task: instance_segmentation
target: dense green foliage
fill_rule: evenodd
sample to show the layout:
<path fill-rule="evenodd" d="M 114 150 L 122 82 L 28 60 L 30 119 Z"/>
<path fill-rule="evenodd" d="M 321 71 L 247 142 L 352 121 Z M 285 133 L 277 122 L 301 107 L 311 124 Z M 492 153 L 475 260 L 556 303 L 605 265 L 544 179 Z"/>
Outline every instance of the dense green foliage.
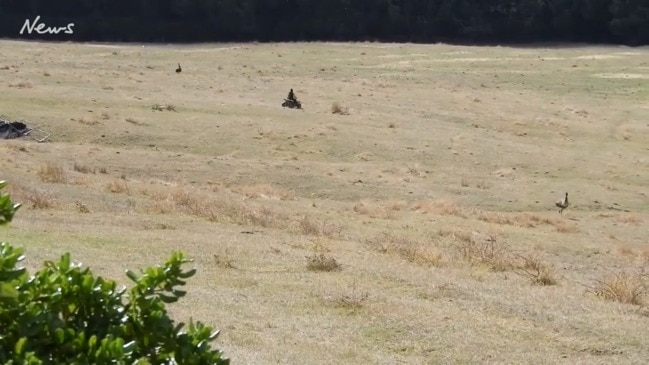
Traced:
<path fill-rule="evenodd" d="M 194 364 L 229 364 L 220 351 L 211 349 L 209 344 L 219 334 L 200 322 L 190 322 L 185 331 L 183 323 L 175 324 L 166 311 L 165 304 L 175 302 L 186 293 L 177 288 L 185 284 L 184 280 L 195 274 L 195 270 L 184 271 L 181 266 L 189 261 L 180 252 L 175 253 L 162 265 L 148 268 L 138 275 L 128 270 L 127 275 L 135 284 L 129 291 L 118 289 L 116 282 L 96 276 L 89 269 L 73 263 L 68 253 L 64 254 L 58 263 L 46 262 L 43 268 L 31 277 L 19 264 L 24 259 L 23 250 L 2 242 L 0 246 L 0 364 Z M 18 207 L 1 190 L 6 184 L 0 181 L 0 226 L 8 223 Z"/>
<path fill-rule="evenodd" d="M 4 225 L 11 221 L 15 213 L 20 207 L 22 205 L 15 203 L 13 203 L 10 196 L 7 194 L 5 194 L 1 191 L 8 185 L 6 181 L 0 181 L 0 226 Z"/>
<path fill-rule="evenodd" d="M 41 15 L 41 21 L 49 26 L 64 26 L 74 22 L 73 34 L 42 35 L 32 34 L 34 38 L 75 40 L 180 42 L 185 41 L 278 41 L 323 40 L 355 41 L 363 40 L 430 42 L 490 42 L 573 41 L 642 44 L 649 44 L 649 1 L 644 0 L 351 0 L 86 0 L 0 0 L 0 36 L 15 38 L 30 36 L 18 34 L 26 20 Z"/>

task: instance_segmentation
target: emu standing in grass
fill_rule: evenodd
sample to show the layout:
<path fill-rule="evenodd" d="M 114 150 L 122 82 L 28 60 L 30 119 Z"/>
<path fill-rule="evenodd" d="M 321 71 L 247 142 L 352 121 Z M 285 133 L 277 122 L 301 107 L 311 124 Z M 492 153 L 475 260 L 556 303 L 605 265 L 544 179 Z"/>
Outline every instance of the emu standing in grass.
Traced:
<path fill-rule="evenodd" d="M 559 211 L 562 216 L 562 211 L 568 207 L 569 205 L 568 197 L 568 193 L 566 191 L 565 196 L 563 199 L 559 200 L 555 203 L 556 206 L 560 208 L 560 210 Z"/>

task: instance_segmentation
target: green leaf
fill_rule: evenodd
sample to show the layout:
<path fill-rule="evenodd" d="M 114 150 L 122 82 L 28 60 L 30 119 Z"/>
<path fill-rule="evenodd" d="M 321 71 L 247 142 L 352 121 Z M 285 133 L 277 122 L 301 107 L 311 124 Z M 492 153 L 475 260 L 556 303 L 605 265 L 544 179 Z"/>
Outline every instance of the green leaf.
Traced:
<path fill-rule="evenodd" d="M 182 329 L 185 325 L 186 324 L 181 322 L 176 325 L 174 329 L 174 333 L 176 334 L 180 333 Z"/>
<path fill-rule="evenodd" d="M 96 335 L 92 335 L 88 341 L 88 346 L 91 351 L 95 351 L 93 350 L 96 349 L 97 343 L 97 337 Z"/>
<path fill-rule="evenodd" d="M 17 356 L 18 354 L 19 356 L 23 354 L 27 343 L 27 338 L 25 337 L 21 337 L 17 342 L 14 347 L 14 350 Z"/>
<path fill-rule="evenodd" d="M 158 293 L 158 296 L 162 302 L 167 303 L 167 304 L 177 302 L 179 298 L 175 296 L 169 296 L 162 293 Z"/>
<path fill-rule="evenodd" d="M 62 271 L 68 271 L 70 268 L 70 255 L 69 253 L 65 253 L 61 258 L 60 263 L 59 261 L 59 266 Z"/>
<path fill-rule="evenodd" d="M 0 283 L 0 299 L 17 299 L 19 295 L 19 292 L 9 283 L 4 282 L 6 283 Z"/>
<path fill-rule="evenodd" d="M 15 213 L 20 208 L 21 204 L 14 204 L 11 200 L 10 195 L 0 192 L 0 225 L 6 224 L 12 220 Z M 7 181 L 0 181 L 0 191 L 7 186 Z"/>
<path fill-rule="evenodd" d="M 213 341 L 215 339 L 220 335 L 220 331 L 217 330 L 217 331 L 212 332 L 208 338 L 209 341 Z"/>
<path fill-rule="evenodd" d="M 4 271 L 0 271 L 0 280 L 4 281 L 8 281 L 16 279 L 20 277 L 26 272 L 26 268 L 19 268 L 21 269 L 8 270 Z"/>
<path fill-rule="evenodd" d="M 186 291 L 182 290 L 173 290 L 172 293 L 178 297 L 184 297 L 187 293 Z"/>
<path fill-rule="evenodd" d="M 135 349 L 137 344 L 136 341 L 131 341 L 123 345 L 123 347 L 122 347 L 125 354 L 131 354 Z"/>
<path fill-rule="evenodd" d="M 65 333 L 64 329 L 60 328 L 57 328 L 54 332 L 55 337 L 58 344 L 63 344 L 65 341 Z"/>
<path fill-rule="evenodd" d="M 132 280 L 132 281 L 137 283 L 139 280 L 138 276 L 133 272 L 131 270 L 127 270 L 126 273 L 127 277 Z"/>
<path fill-rule="evenodd" d="M 120 354 L 123 353 L 124 344 L 124 340 L 123 339 L 118 337 L 118 338 L 115 339 L 111 346 L 114 353 Z"/>
<path fill-rule="evenodd" d="M 184 279 L 189 278 L 195 275 L 197 271 L 196 269 L 191 269 L 191 270 L 184 272 L 179 273 L 178 276 L 180 278 Z"/>
<path fill-rule="evenodd" d="M 92 289 L 94 281 L 93 277 L 90 275 L 85 275 L 83 279 L 82 287 L 84 291 L 84 292 L 88 292 L 92 291 Z"/>

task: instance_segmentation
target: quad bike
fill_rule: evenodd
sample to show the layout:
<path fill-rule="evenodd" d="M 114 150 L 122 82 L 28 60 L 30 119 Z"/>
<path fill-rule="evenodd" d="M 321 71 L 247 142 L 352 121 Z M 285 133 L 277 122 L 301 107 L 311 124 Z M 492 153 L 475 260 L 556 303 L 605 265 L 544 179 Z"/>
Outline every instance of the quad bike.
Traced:
<path fill-rule="evenodd" d="M 282 107 L 287 107 L 292 109 L 295 108 L 300 109 L 302 108 L 301 103 L 297 100 L 285 99 L 283 103 L 282 102 Z"/>

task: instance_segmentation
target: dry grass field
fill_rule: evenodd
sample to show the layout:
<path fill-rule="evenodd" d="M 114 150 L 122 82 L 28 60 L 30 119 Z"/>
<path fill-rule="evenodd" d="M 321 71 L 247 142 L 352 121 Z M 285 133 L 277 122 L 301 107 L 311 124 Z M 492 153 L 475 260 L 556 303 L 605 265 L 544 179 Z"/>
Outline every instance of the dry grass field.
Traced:
<path fill-rule="evenodd" d="M 0 141 L 0 179 L 8 179 L 13 199 L 24 204 L 13 223 L 0 231 L 2 239 L 25 248 L 31 269 L 70 251 L 73 259 L 128 285 L 124 271 L 161 263 L 174 249 L 186 252 L 199 272 L 188 284 L 189 296 L 170 308 L 178 320 L 200 319 L 223 331 L 215 344 L 236 364 L 646 364 L 649 351 L 649 49 L 616 47 L 523 48 L 388 44 L 248 44 L 170 46 L 51 43 L 0 41 L 0 116 L 24 120 L 53 134 L 42 144 L 30 138 Z M 280 106 L 291 87 L 305 109 L 296 111 Z M 571 206 L 560 215 L 554 203 L 569 191 Z"/>

